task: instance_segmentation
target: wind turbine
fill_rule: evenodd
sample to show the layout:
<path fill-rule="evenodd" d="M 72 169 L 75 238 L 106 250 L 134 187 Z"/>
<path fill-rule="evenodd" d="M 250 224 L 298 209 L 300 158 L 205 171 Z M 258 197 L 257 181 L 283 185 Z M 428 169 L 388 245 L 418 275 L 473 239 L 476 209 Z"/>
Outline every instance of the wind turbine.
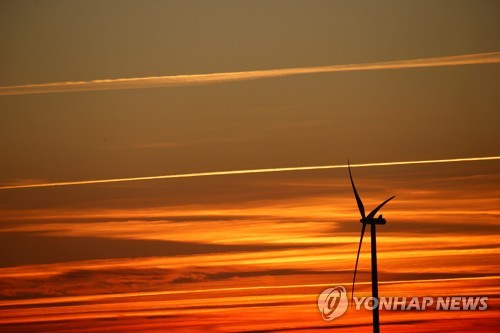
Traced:
<path fill-rule="evenodd" d="M 377 300 L 377 306 L 373 308 L 372 314 L 373 318 L 373 333 L 380 333 L 379 310 L 378 281 L 377 262 L 376 239 L 376 224 L 385 224 L 386 220 L 380 214 L 377 219 L 375 216 L 377 213 L 384 205 L 396 196 L 393 196 L 384 201 L 366 216 L 364 206 L 355 186 L 351 173 L 349 161 L 348 162 L 348 167 L 350 179 L 356 200 L 361 216 L 361 220 L 362 226 L 360 240 L 357 255 L 353 279 L 351 305 L 354 297 L 354 288 L 360 252 L 363 238 L 367 223 L 371 225 L 371 259 L 372 281 L 372 297 Z"/>

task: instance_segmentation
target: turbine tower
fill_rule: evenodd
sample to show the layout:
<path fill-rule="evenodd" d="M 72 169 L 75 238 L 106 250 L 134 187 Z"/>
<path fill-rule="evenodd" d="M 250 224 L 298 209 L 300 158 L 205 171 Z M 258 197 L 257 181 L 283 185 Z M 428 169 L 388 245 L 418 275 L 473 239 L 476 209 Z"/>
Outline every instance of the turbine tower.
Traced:
<path fill-rule="evenodd" d="M 367 223 L 371 225 L 371 259 L 372 281 L 372 297 L 377 300 L 377 306 L 373 308 L 372 314 L 373 318 L 373 333 L 380 333 L 379 310 L 378 282 L 377 261 L 376 238 L 376 224 L 385 224 L 386 220 L 380 214 L 377 219 L 375 216 L 377 213 L 384 205 L 396 196 L 393 196 L 384 201 L 378 206 L 367 216 L 365 216 L 365 211 L 364 206 L 355 186 L 351 173 L 349 161 L 348 162 L 348 167 L 350 179 L 356 200 L 361 216 L 361 220 L 362 226 L 360 240 L 357 254 L 352 286 L 351 305 L 354 297 L 354 289 L 358 263 L 363 238 Z"/>

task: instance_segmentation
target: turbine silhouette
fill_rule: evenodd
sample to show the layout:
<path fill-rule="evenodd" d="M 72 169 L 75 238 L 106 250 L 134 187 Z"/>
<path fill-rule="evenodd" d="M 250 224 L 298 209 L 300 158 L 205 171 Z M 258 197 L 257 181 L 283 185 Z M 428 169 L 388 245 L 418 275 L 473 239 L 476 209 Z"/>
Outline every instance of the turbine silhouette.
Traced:
<path fill-rule="evenodd" d="M 378 294 L 378 280 L 377 265 L 376 242 L 376 224 L 385 224 L 386 220 L 380 214 L 378 218 L 374 217 L 380 209 L 396 196 L 393 196 L 384 201 L 378 206 L 367 216 L 365 216 L 365 209 L 361 199 L 356 189 L 351 173 L 349 160 L 348 162 L 348 167 L 350 179 L 356 200 L 361 216 L 361 220 L 362 226 L 360 240 L 358 248 L 354 273 L 352 286 L 351 305 L 353 304 L 355 282 L 360 252 L 363 238 L 367 223 L 371 225 L 371 255 L 372 277 L 372 297 L 377 300 L 377 306 L 372 310 L 373 322 L 373 332 L 378 333 L 380 332 Z"/>

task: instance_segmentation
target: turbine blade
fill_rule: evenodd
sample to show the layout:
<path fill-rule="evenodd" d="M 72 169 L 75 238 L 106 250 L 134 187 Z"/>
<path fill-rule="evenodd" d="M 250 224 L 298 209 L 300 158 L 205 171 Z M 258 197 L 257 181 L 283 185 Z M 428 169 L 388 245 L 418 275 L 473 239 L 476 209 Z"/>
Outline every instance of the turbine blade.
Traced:
<path fill-rule="evenodd" d="M 350 169 L 350 164 L 348 160 L 348 167 L 350 179 L 354 193 L 357 203 L 361 216 L 364 220 L 365 216 L 365 209 L 360 197 L 359 196 L 355 186 L 354 182 L 352 178 L 351 170 Z"/>
<path fill-rule="evenodd" d="M 378 206 L 371 212 L 370 213 L 367 218 L 370 219 L 374 218 L 376 214 L 384 205 L 395 197 L 394 195 L 386 200 Z"/>
<path fill-rule="evenodd" d="M 366 225 L 367 224 L 363 223 L 358 249 L 356 261 L 354 273 L 352 286 L 351 293 L 351 307 L 353 303 L 354 293 L 355 282 L 358 264 L 360 252 L 362 244 L 362 242 L 366 226 Z"/>

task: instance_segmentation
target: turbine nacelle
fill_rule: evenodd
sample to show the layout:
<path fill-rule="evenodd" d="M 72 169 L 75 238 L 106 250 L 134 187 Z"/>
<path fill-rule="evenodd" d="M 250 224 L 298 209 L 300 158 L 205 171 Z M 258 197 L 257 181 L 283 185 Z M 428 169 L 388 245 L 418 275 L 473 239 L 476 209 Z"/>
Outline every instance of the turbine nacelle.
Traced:
<path fill-rule="evenodd" d="M 360 222 L 364 224 L 386 224 L 386 219 L 383 218 L 382 215 L 379 215 L 378 218 L 368 218 L 368 217 L 360 219 Z"/>

